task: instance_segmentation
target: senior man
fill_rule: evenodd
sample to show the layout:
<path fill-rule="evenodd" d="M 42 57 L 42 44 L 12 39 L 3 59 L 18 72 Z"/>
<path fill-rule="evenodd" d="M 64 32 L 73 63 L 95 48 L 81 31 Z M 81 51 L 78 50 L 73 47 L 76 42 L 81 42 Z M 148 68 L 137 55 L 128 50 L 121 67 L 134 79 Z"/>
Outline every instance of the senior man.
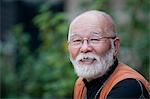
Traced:
<path fill-rule="evenodd" d="M 116 31 L 114 22 L 110 16 L 104 12 L 100 11 L 92 10 L 93 11 L 88 11 L 83 13 L 75 18 L 71 23 L 69 28 L 68 41 L 68 47 L 70 55 L 70 59 L 73 65 L 76 72 L 79 77 L 76 82 L 74 90 L 74 99 L 96 99 L 117 98 L 149 98 L 150 93 L 149 88 L 150 90 L 150 85 L 148 81 L 144 79 L 144 77 L 134 70 L 132 69 L 128 66 L 120 62 L 118 62 L 117 56 L 119 52 L 120 44 L 120 40 L 118 36 L 116 35 Z"/>

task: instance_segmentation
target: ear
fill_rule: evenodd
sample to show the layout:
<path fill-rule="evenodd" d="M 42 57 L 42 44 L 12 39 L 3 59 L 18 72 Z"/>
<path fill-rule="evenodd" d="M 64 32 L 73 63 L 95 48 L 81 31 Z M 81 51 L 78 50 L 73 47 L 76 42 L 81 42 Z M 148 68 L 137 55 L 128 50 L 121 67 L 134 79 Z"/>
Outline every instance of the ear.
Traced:
<path fill-rule="evenodd" d="M 114 45 L 115 49 L 114 57 L 117 57 L 118 53 L 119 55 L 120 47 L 120 41 L 119 37 L 116 37 L 114 41 Z"/>

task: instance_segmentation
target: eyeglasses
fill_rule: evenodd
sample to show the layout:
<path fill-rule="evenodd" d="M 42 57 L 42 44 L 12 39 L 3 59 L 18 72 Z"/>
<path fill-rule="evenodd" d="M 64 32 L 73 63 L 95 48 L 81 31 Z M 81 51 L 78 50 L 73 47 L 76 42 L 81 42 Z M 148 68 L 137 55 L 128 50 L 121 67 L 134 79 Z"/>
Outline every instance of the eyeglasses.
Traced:
<path fill-rule="evenodd" d="M 93 46 L 97 46 L 101 43 L 99 42 L 102 42 L 104 38 L 109 39 L 115 39 L 116 37 L 117 36 L 111 37 L 102 37 L 96 36 L 92 36 L 88 38 L 75 37 L 70 39 L 70 41 L 68 42 L 71 46 L 75 48 L 80 48 L 83 44 L 85 39 L 89 45 Z"/>

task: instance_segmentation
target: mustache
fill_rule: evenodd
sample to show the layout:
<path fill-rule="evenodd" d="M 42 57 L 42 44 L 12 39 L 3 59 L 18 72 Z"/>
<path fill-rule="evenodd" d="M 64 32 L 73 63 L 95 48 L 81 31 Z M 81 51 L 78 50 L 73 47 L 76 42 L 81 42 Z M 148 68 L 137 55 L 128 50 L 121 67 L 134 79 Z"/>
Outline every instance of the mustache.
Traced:
<path fill-rule="evenodd" d="M 83 60 L 95 60 L 99 61 L 99 56 L 91 53 L 87 53 L 85 54 L 81 53 L 77 56 L 76 60 L 77 62 Z"/>

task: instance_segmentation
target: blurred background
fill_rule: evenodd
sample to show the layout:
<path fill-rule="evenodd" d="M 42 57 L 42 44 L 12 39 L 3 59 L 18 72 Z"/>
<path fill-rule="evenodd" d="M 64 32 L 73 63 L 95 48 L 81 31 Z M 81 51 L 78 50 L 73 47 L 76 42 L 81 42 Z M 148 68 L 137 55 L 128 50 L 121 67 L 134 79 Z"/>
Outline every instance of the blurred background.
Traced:
<path fill-rule="evenodd" d="M 121 39 L 121 46 L 119 60 L 124 62 L 132 67 L 142 74 L 150 82 L 150 54 L 149 23 L 150 15 L 149 8 L 150 0 L 0 0 L 0 78 L 1 98 L 26 99 L 71 99 L 73 95 L 73 89 L 75 81 L 77 78 L 73 69 L 73 67 L 69 60 L 69 55 L 67 49 L 67 36 L 69 24 L 72 19 L 79 14 L 85 11 L 95 9 L 104 11 L 111 15 L 115 21 L 117 26 L 117 33 Z"/>

